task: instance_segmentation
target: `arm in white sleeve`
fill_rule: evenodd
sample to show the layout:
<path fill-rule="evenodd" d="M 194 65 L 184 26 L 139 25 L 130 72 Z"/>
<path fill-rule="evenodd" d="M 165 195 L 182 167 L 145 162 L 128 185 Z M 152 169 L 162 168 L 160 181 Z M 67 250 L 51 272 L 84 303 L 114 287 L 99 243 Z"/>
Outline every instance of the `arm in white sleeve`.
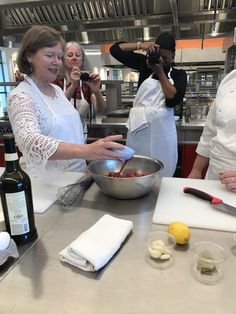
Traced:
<path fill-rule="evenodd" d="M 211 144 L 212 138 L 216 135 L 217 131 L 215 125 L 216 105 L 216 104 L 215 100 L 213 104 L 212 104 L 207 117 L 203 131 L 203 132 L 201 136 L 200 141 L 197 147 L 196 152 L 200 155 L 209 158 L 210 156 Z"/>
<path fill-rule="evenodd" d="M 29 171 L 33 173 L 39 169 L 44 169 L 49 158 L 55 153 L 58 148 L 60 141 L 45 135 L 43 133 L 47 134 L 48 122 L 50 119 L 47 112 L 43 112 L 39 104 L 26 93 L 20 91 L 11 94 L 8 100 L 8 113 L 16 142 L 25 159 Z"/>

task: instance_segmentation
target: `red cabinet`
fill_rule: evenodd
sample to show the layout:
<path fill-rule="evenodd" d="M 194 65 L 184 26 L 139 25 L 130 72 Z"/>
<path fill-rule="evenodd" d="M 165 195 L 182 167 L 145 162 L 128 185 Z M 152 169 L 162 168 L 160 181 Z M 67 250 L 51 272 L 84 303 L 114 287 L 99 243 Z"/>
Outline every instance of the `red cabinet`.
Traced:
<path fill-rule="evenodd" d="M 182 147 L 182 166 L 181 177 L 185 178 L 188 177 L 188 176 L 192 169 L 195 159 L 197 155 L 196 151 L 197 145 L 198 144 L 183 144 Z M 203 171 L 202 176 L 203 180 L 204 178 L 207 170 L 207 166 Z"/>
<path fill-rule="evenodd" d="M 182 172 L 181 176 L 184 178 L 186 178 L 189 174 L 191 170 L 197 154 L 196 153 L 197 144 L 183 144 L 182 147 Z"/>

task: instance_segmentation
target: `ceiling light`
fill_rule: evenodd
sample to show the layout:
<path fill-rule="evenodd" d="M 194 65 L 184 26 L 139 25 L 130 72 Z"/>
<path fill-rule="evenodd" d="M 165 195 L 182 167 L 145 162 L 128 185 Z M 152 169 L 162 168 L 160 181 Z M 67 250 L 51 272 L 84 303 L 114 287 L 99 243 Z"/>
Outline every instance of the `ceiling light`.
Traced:
<path fill-rule="evenodd" d="M 87 43 L 88 44 L 89 43 L 88 34 L 87 32 L 81 32 L 82 40 L 83 38 L 83 43 Z"/>
<path fill-rule="evenodd" d="M 144 27 L 143 30 L 143 37 L 145 41 L 146 41 L 150 40 L 150 36 L 149 29 L 148 27 Z"/>
<path fill-rule="evenodd" d="M 87 55 L 101 55 L 101 51 L 97 49 L 85 49 L 86 56 Z"/>
<path fill-rule="evenodd" d="M 61 31 L 63 32 L 67 32 L 69 30 L 67 25 L 61 25 Z"/>

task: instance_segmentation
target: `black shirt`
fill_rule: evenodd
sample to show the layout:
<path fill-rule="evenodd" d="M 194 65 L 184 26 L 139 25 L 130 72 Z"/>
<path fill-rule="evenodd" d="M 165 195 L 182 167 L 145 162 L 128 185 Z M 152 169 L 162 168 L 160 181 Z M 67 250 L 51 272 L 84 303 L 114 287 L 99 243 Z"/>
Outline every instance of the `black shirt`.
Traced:
<path fill-rule="evenodd" d="M 139 71 L 139 75 L 138 88 L 139 88 L 142 82 L 150 76 L 153 72 L 147 65 L 146 61 L 147 59 L 145 55 L 131 51 L 125 51 L 120 48 L 119 44 L 125 42 L 117 42 L 111 46 L 110 50 L 110 54 L 117 60 L 123 64 L 135 70 Z M 185 94 L 187 83 L 187 76 L 185 70 L 172 68 L 171 75 L 170 75 L 174 83 L 174 85 L 177 91 L 176 95 L 171 99 L 166 99 L 166 106 L 171 108 L 181 103 Z"/>

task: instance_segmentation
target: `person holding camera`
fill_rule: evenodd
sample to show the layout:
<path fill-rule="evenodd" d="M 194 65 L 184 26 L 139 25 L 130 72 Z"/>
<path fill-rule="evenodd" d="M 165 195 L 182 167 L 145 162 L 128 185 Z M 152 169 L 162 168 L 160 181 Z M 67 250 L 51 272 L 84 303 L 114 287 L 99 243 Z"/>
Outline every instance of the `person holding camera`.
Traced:
<path fill-rule="evenodd" d="M 111 55 L 120 62 L 133 69 L 139 71 L 138 89 L 133 104 L 133 108 L 131 108 L 127 125 L 128 129 L 127 140 L 127 145 L 135 150 L 136 154 L 156 158 L 163 162 L 164 166 L 162 176 L 173 176 L 175 171 L 178 157 L 177 142 L 177 133 L 173 107 L 181 103 L 185 94 L 187 82 L 187 76 L 185 71 L 181 69 L 176 69 L 172 67 L 175 54 L 175 47 L 176 45 L 174 37 L 168 33 L 161 33 L 155 42 L 145 42 L 131 43 L 119 42 L 112 45 L 110 49 Z"/>
<path fill-rule="evenodd" d="M 101 80 L 99 74 L 90 72 L 91 67 L 88 60 L 84 50 L 77 42 L 72 41 L 66 43 L 65 47 L 65 51 L 63 59 L 63 65 L 62 72 L 59 78 L 53 82 L 55 84 L 61 87 L 65 93 L 66 96 L 71 102 L 78 111 L 80 115 L 83 126 L 85 137 L 87 137 L 87 127 L 86 122 L 87 116 L 90 109 L 90 118 L 92 115 L 92 106 L 98 112 L 103 112 L 107 109 L 106 103 L 100 89 L 101 84 Z"/>
<path fill-rule="evenodd" d="M 113 149 L 123 149 L 125 146 L 113 141 L 122 140 L 122 135 L 109 136 L 99 140 L 90 144 L 84 144 L 84 135 L 80 116 L 76 110 L 66 97 L 61 88 L 51 83 L 56 79 L 61 67 L 64 50 L 64 41 L 60 33 L 51 27 L 43 26 L 33 26 L 24 35 L 17 57 L 17 64 L 20 72 L 26 74 L 24 80 L 15 88 L 10 93 L 8 99 L 7 109 L 12 129 L 15 136 L 16 143 L 23 156 L 21 159 L 21 164 L 32 177 L 39 177 L 46 180 L 50 180 L 65 171 L 78 171 L 82 172 L 86 170 L 86 160 L 107 159 L 117 159 L 124 156 Z"/>

